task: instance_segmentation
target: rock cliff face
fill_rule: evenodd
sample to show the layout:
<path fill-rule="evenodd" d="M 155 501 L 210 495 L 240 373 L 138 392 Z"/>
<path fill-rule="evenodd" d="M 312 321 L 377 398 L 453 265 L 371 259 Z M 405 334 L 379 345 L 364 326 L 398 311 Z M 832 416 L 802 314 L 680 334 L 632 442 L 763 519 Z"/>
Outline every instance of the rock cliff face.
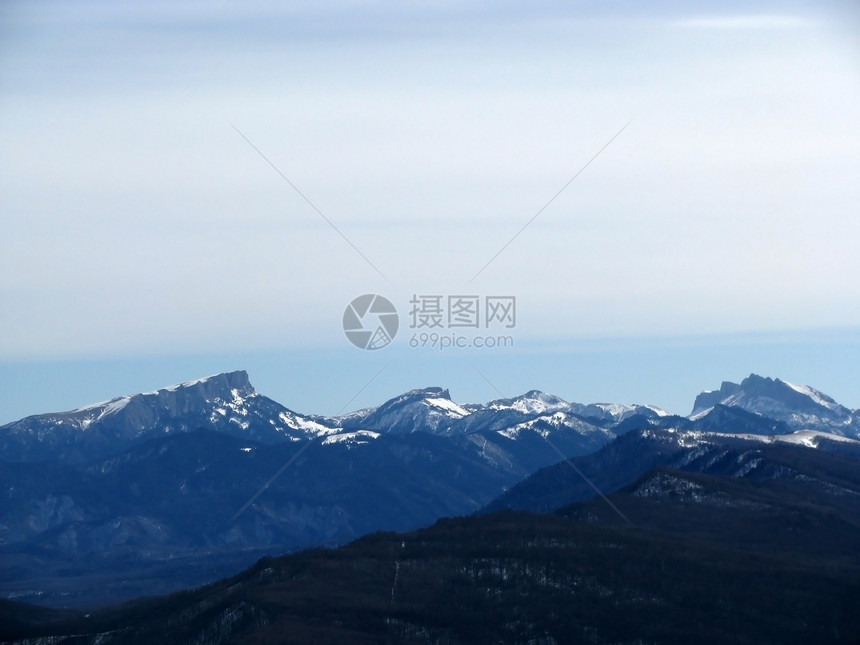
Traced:
<path fill-rule="evenodd" d="M 735 382 L 723 381 L 720 388 L 721 389 L 702 392 L 696 397 L 691 415 L 695 415 L 721 403 L 739 390 L 741 386 Z"/>
<path fill-rule="evenodd" d="M 269 442 L 285 439 L 290 430 L 287 423 L 273 424 L 272 419 L 278 420 L 282 413 L 285 420 L 293 414 L 281 405 L 256 393 L 245 371 L 235 371 L 163 388 L 157 391 L 121 397 L 66 412 L 35 415 L 0 427 L 0 454 L 4 460 L 12 462 L 32 462 L 56 460 L 72 464 L 81 464 L 109 457 L 144 441 L 170 434 L 204 428 Z"/>
<path fill-rule="evenodd" d="M 818 430 L 860 439 L 860 414 L 841 405 L 828 396 L 808 386 L 796 385 L 777 379 L 752 374 L 740 383 L 723 382 L 720 389 L 699 394 L 695 401 L 691 417 L 696 418 L 707 414 L 714 408 L 720 406 L 742 410 L 785 423 L 792 430 Z"/>

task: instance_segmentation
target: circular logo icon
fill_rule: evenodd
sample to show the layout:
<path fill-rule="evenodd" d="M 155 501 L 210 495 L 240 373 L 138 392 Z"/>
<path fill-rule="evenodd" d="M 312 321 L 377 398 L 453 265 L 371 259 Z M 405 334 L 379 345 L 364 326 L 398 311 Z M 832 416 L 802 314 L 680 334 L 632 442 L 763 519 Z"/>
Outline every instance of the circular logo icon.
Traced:
<path fill-rule="evenodd" d="M 343 315 L 343 329 L 346 336 L 351 343 L 360 349 L 371 350 L 381 349 L 391 343 L 397 332 L 399 325 L 399 316 L 393 304 L 386 298 L 377 294 L 364 294 L 352 300 L 346 308 Z"/>

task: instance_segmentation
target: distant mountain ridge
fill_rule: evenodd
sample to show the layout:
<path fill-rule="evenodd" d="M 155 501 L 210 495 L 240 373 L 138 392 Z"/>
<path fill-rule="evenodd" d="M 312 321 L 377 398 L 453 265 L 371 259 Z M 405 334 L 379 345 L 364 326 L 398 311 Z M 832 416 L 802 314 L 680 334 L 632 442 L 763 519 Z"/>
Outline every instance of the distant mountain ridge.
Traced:
<path fill-rule="evenodd" d="M 232 436 L 271 444 L 302 441 L 325 435 L 364 430 L 385 434 L 406 434 L 418 432 L 451 436 L 490 430 L 497 431 L 545 416 L 554 418 L 554 425 L 559 426 L 559 413 L 582 429 L 585 415 L 594 426 L 609 430 L 620 417 L 639 410 L 656 417 L 653 406 L 623 406 L 625 414 L 614 414 L 600 407 L 570 404 L 555 396 L 533 391 L 512 399 L 503 399 L 484 404 L 461 405 L 452 401 L 448 390 L 432 387 L 409 391 L 378 406 L 337 417 L 300 414 L 255 391 L 245 371 L 234 371 L 167 387 L 151 392 L 119 397 L 66 412 L 34 415 L 0 427 L 0 459 L 16 462 L 29 462 L 58 460 L 74 464 L 107 457 L 148 439 L 204 428 Z M 613 436 L 611 432 L 604 432 L 606 440 Z"/>
<path fill-rule="evenodd" d="M 303 438 L 301 417 L 272 400 L 257 394 L 244 371 L 235 371 L 163 388 L 153 392 L 120 397 L 67 412 L 35 415 L 0 427 L 0 458 L 8 461 L 27 462 L 58 460 L 68 463 L 83 463 L 117 454 L 135 444 L 157 437 L 204 428 L 209 428 L 224 434 L 271 442 Z"/>
<path fill-rule="evenodd" d="M 70 463 L 81 463 L 119 453 L 138 442 L 173 433 L 205 428 L 237 437 L 273 444 L 288 441 L 300 441 L 345 431 L 365 430 L 385 434 L 428 433 L 449 436 L 507 429 L 540 419 L 551 425 L 580 426 L 585 422 L 605 431 L 607 441 L 615 434 L 611 431 L 624 422 L 629 430 L 639 425 L 675 425 L 697 429 L 763 432 L 762 419 L 770 420 L 768 434 L 783 434 L 787 431 L 817 430 L 860 439 L 860 413 L 839 404 L 818 390 L 752 374 L 740 383 L 723 382 L 720 389 L 698 394 L 689 417 L 678 417 L 652 405 L 592 404 L 570 403 L 555 395 L 533 390 L 512 399 L 498 399 L 485 404 L 459 404 L 451 400 L 449 391 L 437 386 L 409 391 L 376 407 L 337 417 L 298 413 L 255 391 L 245 371 L 234 371 L 163 388 L 156 391 L 119 397 L 66 412 L 34 415 L 0 427 L 0 460 L 28 462 L 58 459 Z"/>
<path fill-rule="evenodd" d="M 860 437 L 860 413 L 837 403 L 830 397 L 809 386 L 799 386 L 781 380 L 764 377 L 752 374 L 740 383 L 723 382 L 719 390 L 703 392 L 696 398 L 690 418 L 696 419 L 706 414 L 717 405 L 732 408 L 738 408 L 784 422 L 793 430 L 821 430 L 845 436 Z"/>
<path fill-rule="evenodd" d="M 540 469 L 484 507 L 483 512 L 511 509 L 539 512 L 551 512 L 572 503 L 594 497 L 593 483 L 602 491 L 614 491 L 653 468 L 669 468 L 691 472 L 757 480 L 780 479 L 810 480 L 812 471 L 801 471 L 791 463 L 799 456 L 820 465 L 848 459 L 855 465 L 860 461 L 860 440 L 814 431 L 801 431 L 785 435 L 732 434 L 668 428 L 645 428 L 625 434 L 593 453 L 581 456 Z M 796 451 L 801 446 L 815 450 Z M 837 486 L 833 481 L 827 486 Z"/>
<path fill-rule="evenodd" d="M 35 415 L 0 427 L 0 556 L 12 566 L 0 572 L 0 594 L 60 605 L 161 592 L 201 583 L 237 570 L 263 553 L 279 553 L 315 545 L 337 545 L 374 530 L 405 530 L 428 524 L 441 516 L 471 514 L 491 505 L 540 509 L 595 494 L 562 459 L 572 458 L 603 491 L 615 490 L 654 466 L 695 469 L 724 453 L 752 462 L 773 443 L 832 453 L 853 451 L 857 414 L 814 389 L 755 376 L 699 396 L 690 417 L 674 416 L 652 405 L 579 404 L 535 390 L 483 404 L 458 404 L 440 387 L 411 390 L 378 406 L 335 417 L 298 413 L 255 391 L 245 371 L 235 371 L 91 405 L 63 413 Z M 701 472 L 733 475 L 735 471 L 702 466 Z"/>
<path fill-rule="evenodd" d="M 536 392 L 508 404 L 459 406 L 443 388 L 415 389 L 376 407 L 337 417 L 299 414 L 256 392 L 244 372 L 231 372 L 59 413 L 33 416 L 0 428 L 0 492 L 6 501 L 0 509 L 0 555 L 15 566 L 0 574 L 0 593 L 50 603 L 100 602 L 106 595 L 132 597 L 199 584 L 234 571 L 265 553 L 277 553 L 315 545 L 336 545 L 373 530 L 416 528 L 442 516 L 472 513 L 534 470 L 567 456 L 591 452 L 615 437 L 611 423 L 584 420 L 557 405 L 547 408 L 547 397 Z"/>

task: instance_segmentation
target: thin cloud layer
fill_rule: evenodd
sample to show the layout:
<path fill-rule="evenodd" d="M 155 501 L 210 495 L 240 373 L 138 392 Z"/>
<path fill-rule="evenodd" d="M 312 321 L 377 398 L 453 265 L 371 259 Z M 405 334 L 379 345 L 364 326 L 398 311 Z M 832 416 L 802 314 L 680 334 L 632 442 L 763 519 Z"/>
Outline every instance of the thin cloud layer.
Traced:
<path fill-rule="evenodd" d="M 590 338 L 793 330 L 860 325 L 860 261 L 853 247 L 860 231 L 856 216 L 860 85 L 857 61 L 828 14 L 775 13 L 767 5 L 692 14 L 661 4 L 654 13 L 547 3 L 529 11 L 507 5 L 407 4 L 394 10 L 379 3 L 218 5 L 63 3 L 30 8 L 21 3 L 6 9 L 8 37 L 1 49 L 0 150 L 4 217 L 0 229 L 1 358 L 15 360 L 297 346 L 339 347 L 343 340 L 338 324 L 343 304 L 359 293 L 384 290 L 403 303 L 415 292 L 456 293 L 629 120 L 626 131 L 500 255 L 472 286 L 484 293 L 517 294 L 523 302 L 521 336 L 538 342 Z M 232 123 L 390 279 L 386 284 L 231 127 Z"/>

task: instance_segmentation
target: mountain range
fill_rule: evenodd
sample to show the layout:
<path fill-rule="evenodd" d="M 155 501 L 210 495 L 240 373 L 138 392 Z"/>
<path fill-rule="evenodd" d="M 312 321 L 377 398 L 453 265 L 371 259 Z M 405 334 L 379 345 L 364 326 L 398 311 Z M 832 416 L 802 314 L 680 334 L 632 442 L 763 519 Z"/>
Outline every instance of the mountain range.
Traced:
<path fill-rule="evenodd" d="M 0 489 L 5 501 L 0 513 L 0 592 L 4 597 L 55 606 L 82 606 L 175 591 L 231 575 L 261 557 L 317 546 L 335 546 L 377 530 L 413 530 L 445 517 L 512 508 L 546 512 L 620 488 L 655 467 L 750 479 L 774 479 L 784 475 L 790 451 L 813 452 L 824 460 L 854 459 L 859 455 L 860 415 L 814 389 L 754 375 L 698 396 L 689 417 L 674 416 L 651 405 L 579 404 L 537 391 L 484 404 L 457 404 L 441 387 L 409 391 L 377 407 L 333 417 L 297 413 L 255 391 L 245 371 L 227 373 L 59 413 L 36 415 L 0 427 Z"/>
<path fill-rule="evenodd" d="M 860 633 L 860 566 L 855 555 L 860 532 L 860 478 L 855 460 L 794 443 L 775 442 L 759 478 L 717 476 L 657 467 L 605 497 L 567 505 L 550 514 L 510 511 L 439 520 L 430 527 L 407 533 L 376 532 L 335 550 L 313 549 L 275 558 L 264 558 L 242 573 L 202 588 L 95 612 L 62 611 L 0 601 L 0 640 L 18 645 L 35 643 L 124 644 L 187 644 L 289 643 L 293 644 L 434 643 L 573 643 L 738 644 L 763 643 L 804 644 L 856 643 Z M 764 477 L 764 471 L 779 462 L 790 463 L 794 477 Z"/>

